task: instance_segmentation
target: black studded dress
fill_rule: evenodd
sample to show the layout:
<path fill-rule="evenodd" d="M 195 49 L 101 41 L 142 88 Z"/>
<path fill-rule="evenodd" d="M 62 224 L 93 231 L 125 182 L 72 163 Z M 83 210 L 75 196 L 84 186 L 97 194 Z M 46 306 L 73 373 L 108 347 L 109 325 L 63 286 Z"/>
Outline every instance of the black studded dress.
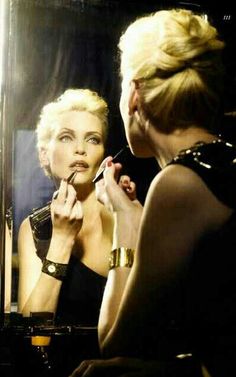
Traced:
<path fill-rule="evenodd" d="M 213 377 L 230 377 L 236 376 L 236 210 L 236 147 L 231 144 L 220 139 L 208 144 L 200 142 L 189 149 L 185 150 L 172 160 L 169 164 L 180 164 L 193 170 L 205 183 L 218 200 L 234 210 L 229 220 L 216 232 L 208 233 L 199 243 L 194 251 L 190 269 L 187 275 L 182 293 L 182 325 L 185 330 L 185 334 L 190 340 L 193 350 L 205 364 Z"/>
<path fill-rule="evenodd" d="M 59 296 L 55 319 L 57 323 L 96 326 L 98 322 L 99 313 L 105 286 L 107 279 L 91 269 L 84 264 L 76 257 L 72 254 L 69 261 L 66 277 L 63 280 Z M 50 213 L 50 204 L 47 204 L 45 207 L 39 208 L 33 211 L 29 217 L 37 255 L 43 261 L 47 254 L 49 248 L 52 231 L 52 225 Z"/>

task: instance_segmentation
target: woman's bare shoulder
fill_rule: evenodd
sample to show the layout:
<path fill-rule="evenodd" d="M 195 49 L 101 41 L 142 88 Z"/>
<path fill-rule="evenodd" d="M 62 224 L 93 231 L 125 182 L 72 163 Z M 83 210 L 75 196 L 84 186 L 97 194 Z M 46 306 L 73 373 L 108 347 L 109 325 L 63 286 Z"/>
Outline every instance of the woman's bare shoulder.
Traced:
<path fill-rule="evenodd" d="M 30 223 L 29 217 L 26 217 L 22 222 L 19 229 L 18 236 L 18 249 L 19 253 L 25 252 L 23 251 L 27 249 L 32 249 L 35 253 L 35 248 L 32 231 Z M 27 248 L 26 246 L 27 244 Z"/>
<path fill-rule="evenodd" d="M 152 187 L 162 187 L 163 185 L 167 186 L 169 185 L 173 187 L 178 187 L 182 188 L 186 190 L 190 190 L 194 187 L 203 185 L 204 183 L 200 177 L 194 171 L 189 168 L 182 165 L 176 165 L 170 165 L 165 168 L 158 173 L 154 178 L 152 182 Z"/>
<path fill-rule="evenodd" d="M 21 233 L 25 233 L 24 234 L 29 232 L 29 233 L 33 234 L 32 233 L 29 217 L 26 217 L 22 222 L 19 228 L 19 236 Z"/>
<path fill-rule="evenodd" d="M 199 175 L 189 168 L 181 165 L 170 165 L 161 171 L 153 180 L 150 186 L 150 189 L 148 193 L 147 203 L 151 203 L 151 207 L 156 203 L 158 207 L 173 208 L 177 210 L 181 209 L 186 211 L 190 211 L 201 218 L 202 216 L 207 221 L 215 223 L 219 225 L 232 214 L 232 210 L 217 199 Z"/>

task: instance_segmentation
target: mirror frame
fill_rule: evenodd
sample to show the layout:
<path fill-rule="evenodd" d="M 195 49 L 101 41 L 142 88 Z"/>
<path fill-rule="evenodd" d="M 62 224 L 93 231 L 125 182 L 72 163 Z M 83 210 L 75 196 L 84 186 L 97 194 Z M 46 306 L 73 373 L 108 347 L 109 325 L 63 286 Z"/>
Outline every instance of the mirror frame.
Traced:
<path fill-rule="evenodd" d="M 1 26 L 0 57 L 0 67 L 1 71 L 0 76 L 0 143 L 0 202 L 1 200 L 0 227 L 1 236 L 0 243 L 0 274 L 1 282 L 0 303 L 1 323 L 3 325 L 5 314 L 11 312 L 11 281 L 12 273 L 11 268 L 12 246 L 10 234 L 11 229 L 11 218 L 8 218 L 9 209 L 11 205 L 9 198 L 9 193 L 11 197 L 11 187 L 12 183 L 11 172 L 8 164 L 11 160 L 12 138 L 10 126 L 11 122 L 9 111 L 10 107 L 9 84 L 10 84 L 12 67 L 11 62 L 10 46 L 12 42 L 10 29 L 11 21 L 11 1 L 2 0 L 0 7 Z"/>
<path fill-rule="evenodd" d="M 1 106 L 0 144 L 1 151 L 0 154 L 0 198 L 1 202 L 0 231 L 2 236 L 0 240 L 0 254 L 1 298 L 0 303 L 1 323 L 6 313 L 11 313 L 11 302 L 9 307 L 9 298 L 11 298 L 12 264 L 12 253 L 7 252 L 6 247 L 7 232 L 5 227 L 8 212 L 12 204 L 9 195 L 12 191 L 12 187 L 13 181 L 12 172 L 9 168 L 12 164 L 13 131 L 14 117 L 11 110 L 14 105 L 12 96 L 10 95 L 12 88 L 14 73 L 14 53 L 16 45 L 14 38 L 14 21 L 16 18 L 17 9 L 13 8 L 15 4 L 19 4 L 21 0 L 1 0 L 1 6 L 4 5 L 5 33 L 3 52 L 3 58 L 1 64 L 4 74 L 2 78 L 0 105 Z M 154 8 L 154 1 L 149 0 L 146 5 L 137 10 L 137 13 L 146 8 Z M 156 1 L 156 9 L 163 5 L 163 1 Z M 83 7 L 83 1 L 78 0 L 74 3 L 80 3 Z M 235 61 L 230 67 L 231 71 L 235 66 Z M 38 0 L 29 0 L 33 3 L 38 3 Z M 22 0 L 22 5 L 28 1 Z M 12 244 L 10 241 L 10 250 L 12 250 Z M 49 0 L 48 3 L 52 4 L 53 0 Z M 91 0 L 91 4 L 98 2 Z M 41 3 L 47 4 L 47 1 L 42 1 Z M 113 144 L 117 134 L 117 132 L 114 137 Z M 105 0 L 100 3 L 105 4 Z M 114 0 L 113 3 L 119 3 Z M 120 2 L 123 7 L 123 1 Z M 63 4 L 63 0 L 59 3 Z M 218 16 L 222 15 L 222 11 Z M 143 163 L 139 161 L 139 165 Z M 127 9 L 129 8 L 128 4 Z"/>
<path fill-rule="evenodd" d="M 15 201 L 13 186 L 18 187 L 15 181 L 13 149 L 15 145 L 16 137 L 13 132 L 22 128 L 31 129 L 35 123 L 34 118 L 45 102 L 49 102 L 50 97 L 56 98 L 58 93 L 72 85 L 79 87 L 90 87 L 108 100 L 110 111 L 110 123 L 112 127 L 108 143 L 107 153 L 112 154 L 117 152 L 126 142 L 119 112 L 118 100 L 120 85 L 117 68 L 118 62 L 116 54 L 117 48 L 116 41 L 121 31 L 122 25 L 127 24 L 128 20 L 143 8 L 147 8 L 147 5 L 139 5 L 136 9 L 132 9 L 132 5 L 124 5 L 117 0 L 101 0 L 101 4 L 94 0 L 90 0 L 84 5 L 82 1 L 76 0 L 70 7 L 67 0 L 62 0 L 56 4 L 53 0 L 46 1 L 30 0 L 5 0 L 9 7 L 8 18 L 7 49 L 4 54 L 6 59 L 4 94 L 4 103 L 2 129 L 4 147 L 2 157 L 2 163 L 3 167 L 1 180 L 4 184 L 2 195 L 2 201 L 4 208 L 2 222 L 3 226 L 6 218 L 6 214 L 12 204 L 7 195 L 11 194 L 12 201 Z M 51 31 L 57 33 L 58 24 L 54 27 L 55 21 L 62 22 L 62 34 L 68 26 L 69 33 L 73 32 L 75 27 L 75 36 L 83 38 L 87 30 L 89 30 L 89 37 L 85 47 L 81 44 L 76 44 L 76 48 L 81 47 L 83 52 L 94 48 L 96 52 L 92 53 L 91 67 L 87 70 L 87 63 L 89 58 L 86 54 L 83 62 L 77 62 L 77 54 L 73 58 L 79 67 L 80 79 L 64 77 L 66 82 L 62 82 L 64 76 L 59 71 L 59 88 L 56 80 L 58 71 L 54 72 L 54 52 L 47 58 L 53 62 L 42 78 L 42 86 L 38 78 L 39 73 L 35 67 L 28 63 L 27 56 L 22 56 L 32 41 L 36 32 L 38 37 L 35 50 L 38 54 L 38 46 L 44 48 L 45 36 Z M 7 278 L 11 283 L 6 282 L 7 273 L 8 268 L 2 267 L 2 289 L 8 289 L 7 295 L 4 293 L 5 303 L 2 303 L 2 312 L 11 313 L 16 311 L 14 299 L 9 310 L 8 296 L 12 297 L 11 290 L 16 295 L 17 288 L 14 276 L 15 272 L 11 269 L 9 278 Z M 108 28 L 99 29 L 99 25 L 104 24 L 104 13 L 109 21 L 113 7 L 116 12 L 116 19 L 121 21 L 117 24 L 111 21 L 112 30 Z M 13 238 L 11 248 L 15 257 L 16 231 L 15 208 L 13 208 Z M 25 9 L 28 16 L 32 13 L 29 29 L 19 29 L 24 23 Z M 27 103 L 28 96 L 39 88 L 35 96 L 34 108 L 30 107 Z M 147 183 L 140 179 L 139 189 L 144 198 Z M 47 91 L 48 87 L 44 88 L 44 83 L 49 77 L 53 81 L 45 100 L 44 96 Z M 2 263 L 14 264 L 14 258 L 5 258 L 6 254 L 2 252 Z M 22 35 L 25 39 L 32 28 L 31 38 L 20 45 L 18 40 Z M 45 21 L 37 18 L 38 9 L 43 12 L 47 10 Z M 75 25 L 68 24 L 68 11 L 74 18 Z M 30 62 L 34 62 L 39 55 L 33 56 L 34 51 L 30 52 Z M 18 61 L 22 64 L 24 70 L 17 70 Z M 101 55 L 101 61 L 94 60 L 97 53 Z M 41 36 L 40 32 L 46 26 L 46 34 Z M 131 161 L 129 168 L 131 171 L 136 162 Z M 151 162 L 151 170 L 156 167 L 156 162 Z M 55 10 L 57 12 L 55 18 L 51 11 Z M 33 80 L 33 84 L 27 92 L 28 84 L 32 84 Z M 140 169 L 136 169 L 136 175 L 140 174 Z M 45 51 L 39 53 L 45 58 Z M 68 40 L 67 34 L 62 45 Z M 25 73 L 27 80 L 21 79 Z M 54 35 L 48 45 L 54 41 Z M 90 18 L 87 26 L 86 17 Z M 36 16 L 37 24 L 33 23 Z M 126 9 L 131 9 L 131 15 Z M 99 52 L 104 49 L 103 55 Z M 84 70 L 87 76 L 83 77 Z M 124 20 L 120 15 L 125 15 Z M 57 19 L 58 15 L 63 18 Z M 33 114 L 32 118 L 27 116 Z M 5 244 L 5 234 L 3 244 Z"/>

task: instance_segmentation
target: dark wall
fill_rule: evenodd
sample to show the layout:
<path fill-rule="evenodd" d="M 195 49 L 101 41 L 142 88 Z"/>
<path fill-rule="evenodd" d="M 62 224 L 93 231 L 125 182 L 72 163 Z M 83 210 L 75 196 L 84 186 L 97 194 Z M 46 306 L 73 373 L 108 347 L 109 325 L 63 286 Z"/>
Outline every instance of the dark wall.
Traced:
<path fill-rule="evenodd" d="M 42 106 L 62 93 L 65 89 L 70 87 L 89 88 L 99 92 L 108 102 L 110 109 L 110 131 L 107 152 L 113 154 L 126 143 L 119 108 L 120 83 L 119 72 L 119 59 L 117 47 L 120 35 L 129 23 L 137 17 L 148 12 L 174 6 L 182 6 L 200 12 L 206 13 L 219 30 L 226 43 L 224 58 L 226 66 L 226 85 L 224 107 L 227 112 L 235 110 L 236 86 L 236 59 L 234 55 L 236 21 L 231 5 L 227 0 L 222 4 L 211 4 L 210 0 L 193 2 L 147 0 L 143 1 L 135 0 L 128 1 L 108 0 L 97 1 L 41 0 L 15 0 L 11 13 L 11 29 L 10 54 L 11 62 L 10 89 L 12 125 L 16 134 L 22 130 L 34 130 Z M 139 197 L 143 202 L 149 182 L 158 168 L 154 160 L 141 160 L 127 154 L 124 163 L 124 173 L 130 174 L 137 183 Z M 38 182 L 31 177 L 26 177 L 24 159 L 27 142 L 29 155 L 34 156 L 34 143 L 30 137 L 22 145 L 22 150 L 16 147 L 17 170 L 14 174 L 15 184 L 15 191 L 19 192 L 19 183 L 23 193 L 28 189 L 28 182 Z M 33 194 L 38 188 L 32 185 L 30 199 L 24 204 L 21 200 L 19 211 L 20 219 L 28 213 L 31 208 L 38 205 L 38 199 Z M 28 174 L 38 169 L 38 166 L 27 167 Z M 234 122 L 230 121 L 230 135 L 234 133 Z M 32 158 L 32 164 L 35 164 L 35 158 Z M 18 142 L 17 134 L 14 140 Z"/>
<path fill-rule="evenodd" d="M 212 4 L 210 0 L 198 1 L 194 3 L 187 1 L 148 0 L 144 1 L 132 0 L 127 1 L 109 0 L 92 0 L 84 1 L 76 0 L 72 1 L 66 0 L 15 0 L 12 10 L 11 70 L 12 74 L 11 81 L 12 108 L 14 113 L 13 119 L 14 129 L 34 129 L 41 107 L 63 92 L 68 87 L 90 88 L 97 91 L 108 101 L 110 108 L 110 119 L 111 129 L 108 148 L 112 150 L 120 147 L 124 142 L 124 134 L 118 107 L 120 90 L 119 67 L 119 60 L 117 45 L 120 35 L 130 21 L 143 14 L 163 8 L 175 6 L 183 6 L 201 12 L 206 12 L 219 30 L 222 37 L 226 40 L 225 61 L 227 72 L 225 100 L 225 111 L 231 111 L 235 108 L 236 80 L 236 59 L 234 55 L 236 21 L 231 5 L 228 0 L 220 4 Z"/>

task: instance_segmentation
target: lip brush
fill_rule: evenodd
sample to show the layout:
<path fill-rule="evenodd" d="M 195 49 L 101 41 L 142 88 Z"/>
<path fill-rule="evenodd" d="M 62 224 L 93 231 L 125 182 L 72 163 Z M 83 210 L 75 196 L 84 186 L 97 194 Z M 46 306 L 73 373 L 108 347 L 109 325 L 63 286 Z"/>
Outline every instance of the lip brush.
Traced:
<path fill-rule="evenodd" d="M 112 159 L 112 162 L 116 162 L 117 158 L 128 148 L 129 148 L 129 145 L 126 145 L 126 146 L 122 148 L 122 149 L 118 151 Z M 95 183 L 97 182 L 102 178 L 104 170 L 105 170 L 105 166 L 98 174 L 99 175 L 96 175 L 92 182 Z"/>
<path fill-rule="evenodd" d="M 67 183 L 72 183 L 75 177 L 78 172 L 77 170 L 76 170 L 72 172 L 66 180 L 67 180 Z M 55 200 L 58 196 L 58 191 L 57 191 L 54 196 L 53 199 Z"/>

